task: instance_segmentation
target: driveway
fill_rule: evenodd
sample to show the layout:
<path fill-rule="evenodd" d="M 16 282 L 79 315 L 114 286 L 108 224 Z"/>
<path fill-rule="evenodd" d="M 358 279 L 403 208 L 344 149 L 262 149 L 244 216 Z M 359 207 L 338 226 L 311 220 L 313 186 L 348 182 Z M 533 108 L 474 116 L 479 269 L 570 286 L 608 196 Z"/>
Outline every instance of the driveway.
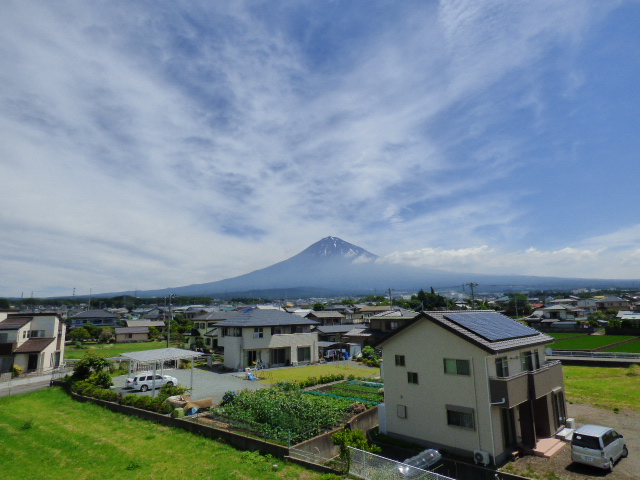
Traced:
<path fill-rule="evenodd" d="M 582 480 L 598 478 L 605 478 L 609 480 L 638 480 L 640 476 L 640 412 L 624 410 L 617 414 L 610 410 L 595 407 L 588 405 L 568 404 L 568 415 L 576 419 L 576 428 L 586 424 L 595 424 L 609 426 L 615 429 L 624 436 L 630 453 L 628 457 L 620 459 L 612 473 L 572 462 L 570 444 L 566 445 L 559 455 L 551 459 L 545 459 L 540 457 L 528 456 L 511 463 L 505 470 L 509 472 L 531 477 L 533 472 L 542 476 L 537 478 L 560 478 L 564 480 Z M 552 477 L 553 472 L 558 477 Z"/>
<path fill-rule="evenodd" d="M 225 392 L 230 391 L 237 391 L 243 389 L 256 389 L 268 386 L 254 381 L 246 380 L 243 373 L 236 372 L 228 373 L 224 373 L 196 367 L 193 371 L 193 390 L 190 392 L 193 399 L 213 398 L 214 405 L 220 402 Z M 177 378 L 179 384 L 188 388 L 191 386 L 191 369 L 165 369 L 163 373 Z M 135 393 L 141 395 L 152 395 L 151 391 L 144 393 L 138 392 L 132 389 L 124 388 L 127 376 L 113 377 L 114 389 L 124 395 L 131 393 Z M 161 373 L 158 369 L 157 373 Z"/>

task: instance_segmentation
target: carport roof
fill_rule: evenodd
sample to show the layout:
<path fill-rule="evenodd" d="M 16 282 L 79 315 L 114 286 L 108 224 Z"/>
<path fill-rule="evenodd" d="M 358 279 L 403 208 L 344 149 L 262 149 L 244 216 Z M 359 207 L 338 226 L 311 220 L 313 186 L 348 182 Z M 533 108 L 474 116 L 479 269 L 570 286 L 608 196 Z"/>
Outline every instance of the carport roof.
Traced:
<path fill-rule="evenodd" d="M 183 359 L 197 357 L 203 355 L 202 353 L 178 348 L 166 348 L 162 349 L 157 349 L 144 351 L 124 353 L 120 356 L 140 362 L 147 362 L 167 360 Z"/>

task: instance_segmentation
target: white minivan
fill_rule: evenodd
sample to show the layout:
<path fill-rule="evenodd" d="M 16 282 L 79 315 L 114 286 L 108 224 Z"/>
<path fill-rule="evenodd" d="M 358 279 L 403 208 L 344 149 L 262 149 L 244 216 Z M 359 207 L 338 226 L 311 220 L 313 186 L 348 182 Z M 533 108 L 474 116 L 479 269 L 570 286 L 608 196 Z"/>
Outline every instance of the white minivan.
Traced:
<path fill-rule="evenodd" d="M 574 431 L 571 443 L 572 448 L 571 453 L 574 462 L 590 465 L 611 471 L 613 471 L 615 462 L 622 457 L 627 457 L 628 451 L 624 437 L 611 428 L 597 425 L 585 425 Z"/>

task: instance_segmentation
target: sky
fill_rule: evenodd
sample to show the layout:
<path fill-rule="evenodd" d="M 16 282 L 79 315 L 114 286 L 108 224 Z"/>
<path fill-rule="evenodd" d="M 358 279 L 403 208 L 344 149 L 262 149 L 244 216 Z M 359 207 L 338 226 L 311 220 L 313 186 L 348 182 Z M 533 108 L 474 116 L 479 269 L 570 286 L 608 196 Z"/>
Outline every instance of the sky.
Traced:
<path fill-rule="evenodd" d="M 640 87 L 640 3 L 636 1 L 560 1 L 556 0 L 346 1 L 25 1 L 4 1 L 0 18 L 0 296 L 51 296 L 151 289 L 209 282 L 243 274 L 289 258 L 325 236 L 336 236 L 381 256 L 381 260 L 455 271 L 572 277 L 636 279 L 640 277 L 640 211 L 638 207 Z"/>

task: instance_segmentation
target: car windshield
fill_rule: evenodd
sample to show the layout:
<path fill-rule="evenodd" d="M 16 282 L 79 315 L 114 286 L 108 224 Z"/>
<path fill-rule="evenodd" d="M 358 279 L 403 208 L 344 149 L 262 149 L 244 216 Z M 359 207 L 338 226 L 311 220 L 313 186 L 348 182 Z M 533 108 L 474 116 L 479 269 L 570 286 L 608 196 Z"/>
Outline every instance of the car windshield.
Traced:
<path fill-rule="evenodd" d="M 573 434 L 572 444 L 575 446 L 586 448 L 599 450 L 600 446 L 599 437 L 587 436 L 588 435 Z"/>

